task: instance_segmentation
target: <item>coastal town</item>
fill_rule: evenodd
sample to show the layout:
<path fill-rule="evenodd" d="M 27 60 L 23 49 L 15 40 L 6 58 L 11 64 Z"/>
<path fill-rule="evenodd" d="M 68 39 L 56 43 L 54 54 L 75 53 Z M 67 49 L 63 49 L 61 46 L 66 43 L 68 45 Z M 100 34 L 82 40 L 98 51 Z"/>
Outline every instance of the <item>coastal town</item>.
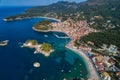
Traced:
<path fill-rule="evenodd" d="M 81 37 L 93 32 L 97 32 L 98 31 L 92 28 L 88 27 L 89 26 L 87 22 L 85 21 L 79 21 L 75 22 L 71 19 L 68 19 L 68 20 L 64 22 L 52 23 L 53 28 L 54 26 L 53 31 L 58 31 L 62 32 L 66 34 L 70 37 L 71 40 L 65 47 L 74 51 L 78 53 L 79 55 L 84 57 L 86 61 L 89 66 L 90 74 L 89 80 L 99 80 L 100 79 L 99 76 L 98 76 L 96 71 L 93 65 L 89 59 L 89 58 L 86 57 L 86 55 L 84 55 L 84 52 L 78 49 L 76 49 L 78 48 L 74 46 L 76 40 L 77 40 Z M 94 76 L 96 77 L 93 77 Z"/>
<path fill-rule="evenodd" d="M 90 75 L 88 79 L 89 80 L 105 80 L 120 79 L 120 70 L 118 65 L 120 65 L 118 61 L 118 60 L 115 59 L 114 56 L 118 56 L 120 55 L 119 52 L 120 52 L 117 47 L 117 46 L 111 44 L 110 46 L 103 44 L 104 45 L 100 47 L 102 48 L 95 48 L 94 42 L 89 41 L 86 43 L 82 43 L 84 42 L 79 41 L 81 37 L 90 34 L 88 33 L 98 32 L 100 31 L 89 27 L 89 25 L 86 20 L 80 21 L 76 21 L 76 22 L 71 19 L 68 19 L 68 20 L 61 22 L 60 20 L 57 22 L 49 23 L 50 22 L 48 21 L 44 21 L 47 22 L 46 25 L 43 20 L 43 22 L 44 24 L 37 25 L 37 29 L 34 25 L 33 28 L 33 30 L 40 32 L 46 32 L 53 31 L 65 33 L 68 37 L 63 37 L 66 38 L 70 38 L 71 40 L 65 47 L 76 52 L 85 59 L 88 65 L 90 71 Z M 47 52 L 41 50 L 41 44 L 35 43 L 35 46 L 31 41 L 27 41 L 23 44 L 23 48 L 24 47 L 34 48 L 35 49 L 34 53 L 41 53 L 46 56 L 49 56 L 54 50 L 52 49 Z M 34 67 L 39 67 L 40 65 L 40 63 L 36 63 L 35 62 Z M 76 46 L 76 42 L 80 45 L 78 46 L 77 44 Z M 59 36 L 55 35 L 55 36 L 59 38 Z M 42 25 L 42 29 L 41 27 Z M 116 65 L 117 63 L 117 67 Z"/>
<path fill-rule="evenodd" d="M 75 41 L 79 39 L 81 37 L 88 34 L 93 32 L 97 32 L 98 31 L 94 29 L 89 27 L 88 23 L 86 22 L 88 21 L 83 20 L 85 21 L 79 21 L 75 22 L 71 19 L 69 19 L 63 22 L 50 23 L 52 24 L 50 25 L 54 27 L 51 29 L 54 31 L 64 32 L 63 33 L 67 34 L 68 37 L 70 37 L 71 41 L 70 43 L 73 45 Z"/>
<path fill-rule="evenodd" d="M 88 64 L 89 62 L 88 66 L 89 65 L 90 74 L 90 78 L 88 79 L 93 80 L 99 80 L 99 76 L 98 76 L 96 71 L 93 65 L 89 59 L 89 58 L 86 57 L 82 51 L 80 51 L 76 48 L 74 48 L 75 41 L 79 39 L 81 37 L 88 34 L 93 32 L 97 32 L 98 31 L 92 28 L 88 27 L 88 23 L 85 21 L 81 21 L 73 22 L 72 19 L 68 19 L 67 21 L 61 22 L 50 23 L 50 24 L 48 25 L 53 27 L 46 30 L 42 30 L 45 32 L 52 31 L 62 32 L 66 34 L 67 34 L 67 35 L 71 40 L 66 46 L 66 48 L 70 49 L 76 52 L 80 55 L 82 55 L 86 60 Z M 38 29 L 36 30 L 34 26 L 33 30 L 38 31 L 42 31 Z M 41 27 L 41 25 L 39 26 L 38 24 L 38 27 Z M 92 77 L 95 75 L 96 75 L 96 77 Z"/>
<path fill-rule="evenodd" d="M 67 20 L 63 22 L 57 22 L 51 23 L 48 25 L 53 27 L 51 29 L 50 27 L 47 31 L 46 29 L 45 32 L 52 31 L 56 31 L 65 33 L 71 40 L 65 47 L 72 50 L 76 52 L 80 55 L 84 57 L 89 66 L 90 74 L 90 76 L 88 80 L 111 80 L 116 77 L 116 78 L 120 78 L 120 73 L 119 75 L 120 69 L 116 66 L 115 65 L 117 60 L 111 56 L 105 55 L 107 54 L 101 54 L 97 52 L 102 52 L 103 53 L 107 52 L 110 53 L 112 55 L 120 55 L 115 53 L 119 53 L 119 52 L 116 46 L 114 45 L 110 45 L 107 49 L 107 45 L 103 44 L 102 48 L 100 49 L 96 49 L 96 52 L 93 51 L 94 47 L 89 46 L 88 44 L 92 45 L 93 46 L 94 46 L 94 42 L 89 41 L 88 43 L 84 44 L 81 42 L 79 46 L 75 46 L 75 42 L 81 38 L 81 37 L 93 32 L 97 32 L 99 31 L 92 28 L 91 29 L 86 21 L 79 21 L 75 22 L 71 20 L 73 19 L 69 19 Z M 115 73 L 117 75 L 112 75 Z M 35 30 L 38 31 L 40 30 Z"/>
<path fill-rule="evenodd" d="M 88 41 L 88 43 L 84 44 L 81 42 L 80 46 L 75 46 L 75 41 L 81 39 L 79 38 L 93 32 L 99 32 L 96 30 L 88 27 L 88 25 L 86 21 L 79 21 L 73 24 L 72 22 L 68 20 L 63 23 L 59 22 L 61 23 L 52 23 L 52 26 L 55 26 L 55 28 L 53 28 L 53 30 L 63 32 L 67 34 L 71 39 L 71 41 L 65 46 L 68 48 L 74 51 L 78 52 L 78 54 L 82 55 L 86 60 L 89 66 L 90 74 L 91 74 L 90 79 L 91 80 L 105 80 L 120 79 L 120 71 L 119 66 L 116 66 L 116 64 L 119 64 L 120 65 L 118 61 L 119 60 L 117 60 L 112 56 L 119 56 L 120 50 L 119 52 L 117 46 L 111 44 L 110 46 L 109 46 L 105 44 L 102 45 L 100 49 L 96 49 L 96 51 L 92 51 L 96 48 L 89 46 L 89 44 L 93 46 L 94 46 L 94 42 Z M 64 27 L 61 27 L 62 26 Z"/>
<path fill-rule="evenodd" d="M 26 1 L 24 0 L 20 3 L 15 0 L 8 1 L 4 1 L 0 1 L 1 6 L 0 11 L 1 9 L 0 21 L 1 25 L 0 26 L 0 51 L 1 55 L 0 58 L 1 63 L 0 70 L 2 74 L 0 77 L 0 79 L 7 80 L 65 80 L 120 80 L 120 1 L 118 0 L 72 0 L 58 0 L 46 2 L 36 1 L 32 2 L 31 0 Z"/>
<path fill-rule="evenodd" d="M 115 80 L 119 79 L 118 80 L 120 79 L 120 69 L 118 65 L 119 65 L 119 63 L 117 59 L 117 57 L 115 60 L 115 56 L 119 56 L 119 52 L 117 47 L 115 45 L 111 45 L 107 47 L 108 46 L 104 44 L 100 49 L 96 49 L 92 47 L 90 47 L 90 46 L 86 44 L 87 45 L 82 45 L 78 47 L 83 51 L 85 55 L 89 57 L 89 58 L 93 64 L 101 80 L 110 80 L 117 79 Z M 92 42 L 88 42 L 88 44 L 94 45 L 94 43 Z"/>

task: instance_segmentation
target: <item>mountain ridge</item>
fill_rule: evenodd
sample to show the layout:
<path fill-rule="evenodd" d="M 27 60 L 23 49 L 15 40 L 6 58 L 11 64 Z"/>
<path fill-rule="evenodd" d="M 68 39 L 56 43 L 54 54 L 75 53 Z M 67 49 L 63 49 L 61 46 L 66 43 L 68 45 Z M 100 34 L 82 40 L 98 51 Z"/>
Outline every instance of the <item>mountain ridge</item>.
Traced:
<path fill-rule="evenodd" d="M 93 28 L 102 29 L 107 29 L 106 26 L 102 26 L 105 25 L 110 25 L 105 23 L 107 23 L 107 21 L 110 21 L 112 25 L 116 26 L 117 28 L 117 30 L 120 26 L 119 20 L 120 18 L 120 1 L 118 0 L 89 0 L 79 3 L 64 1 L 60 1 L 56 3 L 51 4 L 47 6 L 38 6 L 30 8 L 25 11 L 23 12 L 25 13 L 19 14 L 15 16 L 14 15 L 12 16 L 7 17 L 6 19 L 9 20 L 12 18 L 16 19 L 16 18 L 33 17 L 38 16 L 36 17 L 40 16 L 49 17 L 60 19 L 63 21 L 67 20 L 69 18 L 73 19 L 74 21 L 81 20 L 87 20 L 89 22 L 97 22 L 93 25 Z"/>

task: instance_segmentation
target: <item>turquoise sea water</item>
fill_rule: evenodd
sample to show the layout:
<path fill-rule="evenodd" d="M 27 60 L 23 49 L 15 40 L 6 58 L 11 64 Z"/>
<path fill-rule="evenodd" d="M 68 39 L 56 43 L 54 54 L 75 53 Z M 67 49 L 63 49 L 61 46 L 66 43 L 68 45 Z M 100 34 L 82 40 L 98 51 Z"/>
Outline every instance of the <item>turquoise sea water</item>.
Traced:
<path fill-rule="evenodd" d="M 72 51 L 68 49 L 65 48 L 65 45 L 71 40 L 69 39 L 61 39 L 54 36 L 54 34 L 56 34 L 60 36 L 66 36 L 65 34 L 57 32 L 50 32 L 46 33 L 36 32 L 32 30 L 32 27 L 36 22 L 44 20 L 43 18 L 37 19 L 28 19 L 16 21 L 8 22 L 4 22 L 3 19 L 4 18 L 10 15 L 14 15 L 22 12 L 29 7 L 0 7 L 0 41 L 5 40 L 9 40 L 9 41 L 8 45 L 4 47 L 0 47 L 0 80 L 44 80 L 42 79 L 49 80 L 63 80 L 64 77 L 68 79 L 68 80 L 72 80 L 72 78 L 86 78 L 86 77 L 88 74 L 87 68 L 83 59 L 83 58 Z M 34 54 L 34 50 L 26 48 L 22 48 L 20 47 L 27 39 L 34 39 L 38 40 L 39 43 L 47 42 L 52 44 L 55 50 L 49 57 L 45 57 L 44 55 L 40 54 Z M 33 63 L 37 61 L 41 64 L 39 68 L 35 68 L 33 67 Z M 49 37 L 45 37 L 46 34 Z M 55 22 L 52 20 L 51 20 L 51 21 Z"/>

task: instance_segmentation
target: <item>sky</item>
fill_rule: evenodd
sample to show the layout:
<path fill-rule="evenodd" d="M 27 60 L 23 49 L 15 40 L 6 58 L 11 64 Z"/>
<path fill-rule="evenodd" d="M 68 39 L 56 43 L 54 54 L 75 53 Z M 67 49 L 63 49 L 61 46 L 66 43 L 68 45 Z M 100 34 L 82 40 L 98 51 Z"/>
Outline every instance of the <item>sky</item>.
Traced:
<path fill-rule="evenodd" d="M 62 1 L 60 0 L 0 0 L 0 6 L 35 6 L 42 5 L 46 5 L 57 2 L 58 1 Z M 61 0 L 64 1 L 77 2 L 81 2 L 86 0 Z"/>

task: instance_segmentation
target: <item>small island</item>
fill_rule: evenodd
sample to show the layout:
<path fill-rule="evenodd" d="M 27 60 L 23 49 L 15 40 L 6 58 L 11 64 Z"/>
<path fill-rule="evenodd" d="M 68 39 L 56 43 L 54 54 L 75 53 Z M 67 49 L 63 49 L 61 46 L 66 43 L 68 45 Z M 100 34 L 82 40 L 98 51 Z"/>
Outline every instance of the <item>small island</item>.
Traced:
<path fill-rule="evenodd" d="M 34 62 L 33 66 L 36 68 L 40 67 L 40 63 L 38 62 Z"/>
<path fill-rule="evenodd" d="M 51 44 L 47 43 L 45 43 L 39 44 L 37 40 L 28 40 L 23 44 L 23 48 L 24 47 L 34 48 L 35 50 L 34 54 L 35 53 L 41 53 L 46 56 L 48 56 L 54 51 Z"/>
<path fill-rule="evenodd" d="M 7 40 L 3 40 L 5 41 L 0 41 L 0 46 L 6 46 L 7 45 L 9 41 Z"/>

